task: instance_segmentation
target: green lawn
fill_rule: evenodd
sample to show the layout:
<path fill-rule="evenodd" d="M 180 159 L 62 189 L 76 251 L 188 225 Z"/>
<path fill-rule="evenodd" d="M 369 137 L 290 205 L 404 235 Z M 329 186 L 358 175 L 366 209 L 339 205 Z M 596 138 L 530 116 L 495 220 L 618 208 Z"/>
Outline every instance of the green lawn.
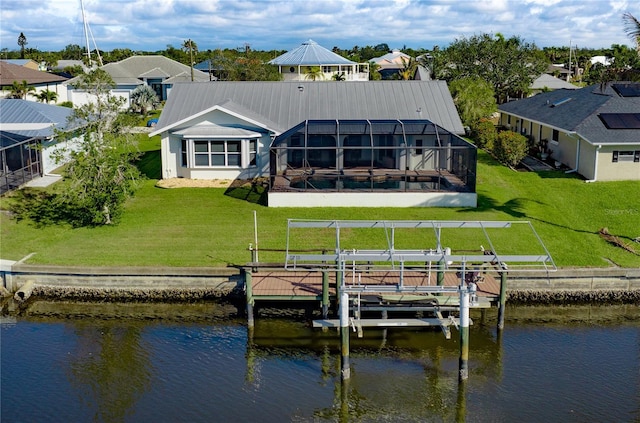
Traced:
<path fill-rule="evenodd" d="M 640 252 L 640 245 L 631 240 L 640 236 L 640 182 L 608 182 L 586 183 L 575 176 L 558 171 L 537 173 L 512 171 L 498 164 L 481 150 L 478 167 L 478 187 L 479 205 L 477 209 L 427 208 L 285 208 L 271 209 L 259 204 L 265 197 L 247 188 L 231 190 L 203 188 L 162 189 L 155 186 L 156 179 L 146 180 L 135 197 L 129 201 L 125 215 L 117 226 L 73 229 L 61 226 L 37 228 L 27 222 L 15 222 L 4 212 L 0 215 L 1 233 L 0 258 L 18 260 L 31 253 L 35 253 L 27 263 L 67 265 L 126 266 L 211 266 L 243 264 L 250 261 L 249 245 L 254 239 L 254 210 L 257 214 L 260 261 L 283 262 L 283 253 L 265 250 L 286 248 L 287 219 L 448 220 L 530 220 L 559 267 L 606 267 L 613 263 L 623 267 L 640 267 L 640 257 L 605 242 L 597 233 L 604 226 Z M 345 230 L 342 234 L 345 247 L 361 248 L 385 245 L 384 232 Z M 332 246 L 333 231 L 309 231 L 294 234 L 292 248 L 313 248 Z M 432 248 L 432 236 L 423 230 L 396 234 L 402 243 L 396 248 Z M 158 178 L 160 170 L 156 139 L 155 149 L 148 143 L 140 166 L 149 178 Z M 458 247 L 477 249 L 482 235 L 475 232 L 468 235 L 447 235 L 446 241 Z M 524 253 L 532 244 L 529 237 L 511 234 L 505 242 Z M 0 206 L 6 205 L 6 199 L 0 199 Z"/>

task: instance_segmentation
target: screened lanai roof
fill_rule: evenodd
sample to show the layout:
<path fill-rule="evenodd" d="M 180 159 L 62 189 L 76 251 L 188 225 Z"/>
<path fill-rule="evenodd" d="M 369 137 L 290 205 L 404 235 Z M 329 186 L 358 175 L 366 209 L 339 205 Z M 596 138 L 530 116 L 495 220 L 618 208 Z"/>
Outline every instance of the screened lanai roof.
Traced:
<path fill-rule="evenodd" d="M 348 134 L 381 135 L 381 134 L 402 136 L 413 135 L 447 135 L 451 133 L 428 120 L 411 120 L 405 119 L 383 120 L 377 120 L 361 119 L 359 120 L 309 120 L 302 122 L 294 127 L 275 138 L 273 146 L 277 147 L 279 143 L 297 133 L 303 132 L 310 135 L 323 134 L 350 135 Z"/>
<path fill-rule="evenodd" d="M 309 65 L 313 66 L 322 65 L 355 65 L 356 63 L 336 54 L 329 50 L 319 45 L 312 40 L 308 40 L 298 47 L 270 61 L 269 64 L 278 65 Z"/>

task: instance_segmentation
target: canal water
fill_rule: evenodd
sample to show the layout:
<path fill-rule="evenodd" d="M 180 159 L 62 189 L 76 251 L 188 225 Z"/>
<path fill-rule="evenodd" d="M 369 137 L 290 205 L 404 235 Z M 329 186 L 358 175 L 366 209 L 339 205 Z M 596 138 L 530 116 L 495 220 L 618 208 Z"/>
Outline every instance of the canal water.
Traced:
<path fill-rule="evenodd" d="M 509 307 L 505 329 L 500 335 L 493 314 L 472 315 L 474 323 L 470 331 L 470 377 L 463 385 L 457 381 L 459 345 L 455 328 L 449 341 L 440 331 L 423 329 L 365 330 L 363 339 L 352 333 L 351 352 L 352 377 L 347 384 L 340 381 L 339 334 L 312 329 L 303 316 L 278 317 L 258 316 L 252 334 L 230 304 L 129 304 L 49 303 L 38 301 L 16 316 L 3 316 L 0 329 L 1 373 L 1 422 L 535 422 L 640 422 L 640 313 L 635 305 L 600 307 Z"/>

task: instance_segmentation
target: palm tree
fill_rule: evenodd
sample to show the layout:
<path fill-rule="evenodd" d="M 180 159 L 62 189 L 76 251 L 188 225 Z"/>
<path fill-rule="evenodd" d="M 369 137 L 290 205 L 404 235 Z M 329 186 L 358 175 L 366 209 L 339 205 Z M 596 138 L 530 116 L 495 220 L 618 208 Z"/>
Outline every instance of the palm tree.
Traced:
<path fill-rule="evenodd" d="M 313 66 L 306 69 L 305 74 L 305 79 L 315 81 L 319 79 L 324 79 L 324 74 L 319 66 Z"/>
<path fill-rule="evenodd" d="M 182 47 L 184 51 L 189 53 L 189 63 L 191 71 L 191 80 L 193 83 L 194 79 L 194 73 L 193 68 L 194 62 L 193 55 L 195 50 L 196 54 L 198 50 L 198 48 L 195 42 L 190 39 L 184 41 Z"/>
<path fill-rule="evenodd" d="M 337 81 L 345 81 L 345 76 L 344 72 L 340 72 L 332 75 L 332 80 Z"/>
<path fill-rule="evenodd" d="M 380 65 L 373 61 L 369 61 L 369 80 L 379 80 L 383 79 L 379 71 L 380 69 Z"/>
<path fill-rule="evenodd" d="M 141 85 L 132 91 L 131 96 L 131 108 L 135 111 L 140 113 L 146 116 L 147 112 L 155 108 L 159 103 L 158 98 L 156 93 L 150 86 L 146 85 Z"/>
<path fill-rule="evenodd" d="M 415 72 L 417 65 L 416 61 L 412 58 L 409 58 L 409 60 L 404 59 L 406 58 L 401 58 L 403 66 L 404 67 L 400 70 L 398 72 L 400 76 L 403 80 L 408 80 L 412 78 L 415 73 Z"/>
<path fill-rule="evenodd" d="M 623 20 L 625 27 L 625 31 L 630 38 L 636 43 L 636 49 L 640 55 L 640 21 L 628 12 L 623 15 Z"/>
<path fill-rule="evenodd" d="M 35 95 L 35 96 L 39 102 L 46 102 L 48 105 L 50 101 L 56 102 L 58 95 L 56 92 L 45 90 Z"/>
<path fill-rule="evenodd" d="M 10 98 L 19 99 L 26 99 L 28 93 L 36 90 L 35 88 L 29 85 L 26 80 L 21 81 L 23 82 L 13 81 L 11 90 L 10 95 L 9 93 Z"/>

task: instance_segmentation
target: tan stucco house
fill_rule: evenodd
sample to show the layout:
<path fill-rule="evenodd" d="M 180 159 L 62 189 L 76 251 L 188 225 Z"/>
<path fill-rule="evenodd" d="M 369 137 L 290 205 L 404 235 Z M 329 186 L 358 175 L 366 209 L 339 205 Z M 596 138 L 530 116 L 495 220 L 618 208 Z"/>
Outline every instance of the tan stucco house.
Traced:
<path fill-rule="evenodd" d="M 536 142 L 543 141 L 547 146 L 553 160 L 567 167 L 569 172 L 576 172 L 589 181 L 640 180 L 640 83 L 624 82 L 613 82 L 603 85 L 597 84 L 575 90 L 560 89 L 550 92 L 541 93 L 532 97 L 499 105 L 500 117 L 500 125 L 531 137 Z"/>

